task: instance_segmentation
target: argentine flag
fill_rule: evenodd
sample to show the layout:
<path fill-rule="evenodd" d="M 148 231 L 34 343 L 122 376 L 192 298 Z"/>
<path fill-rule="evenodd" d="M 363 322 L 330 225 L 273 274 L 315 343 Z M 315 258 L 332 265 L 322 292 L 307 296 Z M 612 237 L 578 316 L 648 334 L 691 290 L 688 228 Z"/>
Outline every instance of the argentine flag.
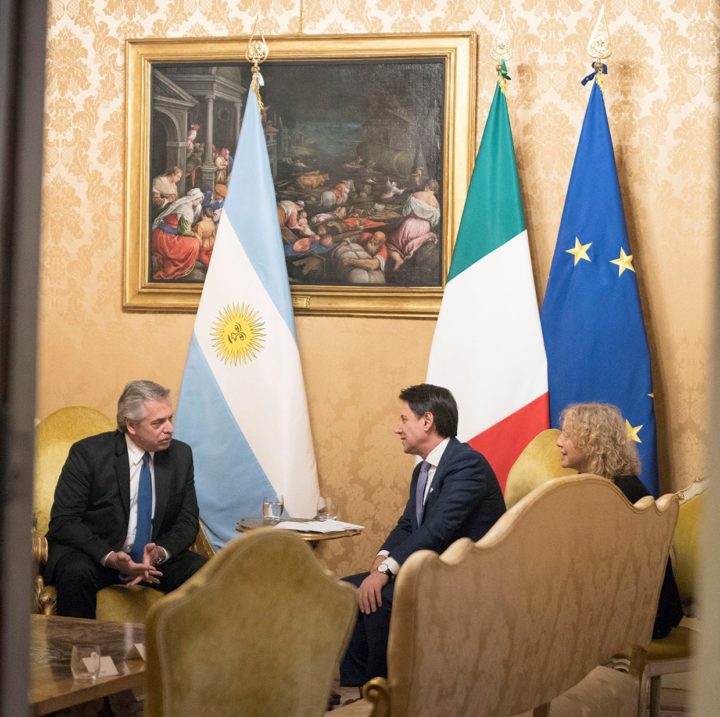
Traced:
<path fill-rule="evenodd" d="M 241 517 L 260 516 L 263 496 L 269 494 L 283 495 L 287 513 L 294 517 L 313 517 L 318 495 L 317 472 L 284 255 L 278 223 L 275 195 L 266 145 L 255 93 L 251 91 L 248 96 L 233 172 L 195 322 L 179 397 L 175 435 L 192 446 L 200 515 L 211 543 L 218 548 L 236 535 L 235 526 Z"/>

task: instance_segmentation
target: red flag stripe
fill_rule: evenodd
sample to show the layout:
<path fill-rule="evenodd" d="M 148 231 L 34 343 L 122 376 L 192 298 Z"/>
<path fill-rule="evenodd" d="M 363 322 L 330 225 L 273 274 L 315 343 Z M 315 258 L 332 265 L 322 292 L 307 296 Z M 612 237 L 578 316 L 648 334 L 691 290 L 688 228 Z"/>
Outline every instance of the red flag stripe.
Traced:
<path fill-rule="evenodd" d="M 536 399 L 479 434 L 467 441 L 473 448 L 484 455 L 493 468 L 504 493 L 508 474 L 516 459 L 531 440 L 539 433 L 549 427 L 549 403 L 548 394 L 546 393 Z"/>

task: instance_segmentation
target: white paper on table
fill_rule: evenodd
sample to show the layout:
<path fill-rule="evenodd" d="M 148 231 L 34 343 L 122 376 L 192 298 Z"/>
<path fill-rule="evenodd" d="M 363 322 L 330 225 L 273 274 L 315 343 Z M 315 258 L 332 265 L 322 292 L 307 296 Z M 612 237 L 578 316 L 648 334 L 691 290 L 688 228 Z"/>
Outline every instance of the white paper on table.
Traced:
<path fill-rule="evenodd" d="M 100 668 L 98 677 L 106 677 L 118 675 L 119 673 L 113 661 L 112 657 L 108 656 L 101 656 L 100 661 Z M 92 672 L 94 667 L 94 658 L 90 657 L 91 658 L 83 658 L 84 663 L 89 672 Z"/>
<path fill-rule="evenodd" d="M 300 532 L 313 532 L 325 534 L 350 530 L 363 529 L 365 526 L 329 519 L 322 521 L 317 520 L 311 521 L 282 521 L 276 524 L 273 528 L 280 529 L 293 530 Z"/>
<path fill-rule="evenodd" d="M 134 643 L 128 650 L 126 655 L 126 659 L 135 659 L 139 658 L 145 661 L 146 659 L 145 647 L 144 643 Z"/>

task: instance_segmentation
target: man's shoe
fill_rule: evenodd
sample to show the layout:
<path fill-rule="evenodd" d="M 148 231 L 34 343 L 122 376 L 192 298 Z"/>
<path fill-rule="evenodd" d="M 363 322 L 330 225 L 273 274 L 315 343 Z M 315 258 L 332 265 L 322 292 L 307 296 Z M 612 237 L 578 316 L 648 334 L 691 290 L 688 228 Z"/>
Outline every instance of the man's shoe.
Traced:
<path fill-rule="evenodd" d="M 361 688 L 357 687 L 352 687 L 338 686 L 334 686 L 329 698 L 326 712 L 327 711 L 331 711 L 338 707 L 344 706 L 360 700 L 362 699 Z"/>

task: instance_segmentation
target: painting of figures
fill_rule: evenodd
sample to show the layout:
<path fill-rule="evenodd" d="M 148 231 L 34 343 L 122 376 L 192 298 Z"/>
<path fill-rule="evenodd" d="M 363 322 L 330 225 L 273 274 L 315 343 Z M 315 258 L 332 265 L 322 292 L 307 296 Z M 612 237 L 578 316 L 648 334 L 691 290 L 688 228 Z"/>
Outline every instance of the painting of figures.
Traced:
<path fill-rule="evenodd" d="M 442 227 L 439 190 L 443 180 L 443 96 L 437 89 L 444 87 L 442 60 L 378 61 L 270 63 L 263 69 L 264 128 L 275 184 L 279 221 L 290 281 L 295 284 L 439 286 L 441 282 L 441 245 Z M 251 76 L 248 65 L 186 65 L 155 66 L 153 82 L 151 217 L 152 242 L 149 280 L 203 282 L 232 170 L 241 109 Z M 169 140 L 164 122 L 163 93 L 172 88 L 179 97 L 182 91 L 201 100 L 211 88 L 214 94 L 211 111 L 199 100 L 187 108 L 184 126 L 170 128 L 176 134 Z"/>
<path fill-rule="evenodd" d="M 376 296 L 401 299 L 408 291 L 440 297 L 451 251 L 450 226 L 458 221 L 456 206 L 448 201 L 448 189 L 458 186 L 457 167 L 465 168 L 467 153 L 447 146 L 451 130 L 447 103 L 457 104 L 457 98 L 448 91 L 448 54 L 427 52 L 374 57 L 368 51 L 346 58 L 274 57 L 262 65 L 262 121 L 275 190 L 279 231 L 297 311 L 308 307 L 322 295 L 324 303 Z M 147 151 L 139 169 L 147 210 L 134 219 L 140 230 L 141 293 L 181 292 L 183 298 L 201 289 L 210 261 L 234 166 L 234 156 L 251 79 L 250 64 L 234 60 L 201 60 L 171 55 L 170 60 L 147 62 Z"/>

